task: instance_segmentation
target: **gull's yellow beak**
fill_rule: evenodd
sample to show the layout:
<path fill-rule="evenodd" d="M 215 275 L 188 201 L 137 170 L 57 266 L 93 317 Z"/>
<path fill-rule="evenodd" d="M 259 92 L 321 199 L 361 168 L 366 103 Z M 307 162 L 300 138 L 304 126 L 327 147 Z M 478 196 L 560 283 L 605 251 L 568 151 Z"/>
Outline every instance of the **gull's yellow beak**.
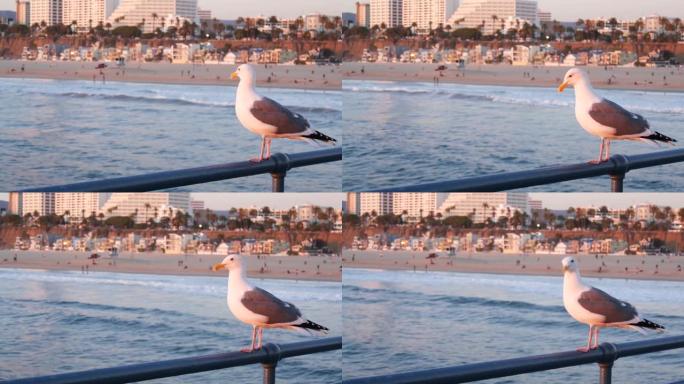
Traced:
<path fill-rule="evenodd" d="M 230 77 L 231 77 L 232 80 L 238 79 L 238 74 L 235 70 L 235 72 L 232 72 Z"/>
<path fill-rule="evenodd" d="M 569 81 L 564 81 L 558 88 L 558 92 L 563 92 L 565 88 L 569 85 L 568 82 Z"/>
<path fill-rule="evenodd" d="M 225 265 L 221 263 L 218 263 L 212 266 L 212 271 L 216 272 L 217 271 L 224 269 L 225 269 Z"/>
<path fill-rule="evenodd" d="M 565 272 L 569 270 L 569 267 L 565 265 L 562 267 L 563 272 Z M 559 88 L 560 90 L 560 87 Z"/>

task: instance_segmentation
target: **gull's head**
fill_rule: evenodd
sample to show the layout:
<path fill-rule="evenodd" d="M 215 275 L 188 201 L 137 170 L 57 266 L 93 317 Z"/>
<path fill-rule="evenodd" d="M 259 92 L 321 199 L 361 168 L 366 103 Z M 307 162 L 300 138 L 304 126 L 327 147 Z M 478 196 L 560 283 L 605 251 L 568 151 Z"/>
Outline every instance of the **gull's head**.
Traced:
<path fill-rule="evenodd" d="M 254 81 L 256 74 L 253 66 L 249 64 L 243 64 L 238 66 L 236 70 L 231 73 L 231 79 L 235 80 L 238 78 L 242 81 L 247 81 L 245 80 Z"/>
<path fill-rule="evenodd" d="M 573 68 L 568 70 L 561 85 L 558 87 L 558 91 L 561 92 L 568 86 L 574 86 L 581 81 L 588 81 L 588 74 L 581 69 L 577 68 Z"/>
<path fill-rule="evenodd" d="M 223 261 L 212 266 L 212 271 L 226 270 L 230 271 L 241 266 L 241 259 L 240 255 L 235 254 L 233 255 L 229 255 L 224 258 Z"/>
<path fill-rule="evenodd" d="M 578 269 L 578 264 L 576 260 L 572 257 L 568 256 L 563 259 L 561 263 L 562 263 L 562 266 L 563 272 L 576 272 Z"/>

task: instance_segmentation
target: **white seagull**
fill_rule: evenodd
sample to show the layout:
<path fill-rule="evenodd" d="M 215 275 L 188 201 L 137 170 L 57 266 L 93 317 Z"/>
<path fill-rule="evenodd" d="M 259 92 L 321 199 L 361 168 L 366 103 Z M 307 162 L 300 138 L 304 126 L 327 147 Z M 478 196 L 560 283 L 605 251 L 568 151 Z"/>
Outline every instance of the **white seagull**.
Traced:
<path fill-rule="evenodd" d="M 237 319 L 253 326 L 251 346 L 240 351 L 245 352 L 251 352 L 262 347 L 262 340 L 263 328 L 279 328 L 305 332 L 311 335 L 316 334 L 326 334 L 330 329 L 303 318 L 299 309 L 292 304 L 281 300 L 261 288 L 252 286 L 246 279 L 242 261 L 240 255 L 228 255 L 222 262 L 215 264 L 212 268 L 213 272 L 223 269 L 229 270 L 227 301 L 228 308 Z M 254 345 L 258 334 L 258 345 Z"/>
<path fill-rule="evenodd" d="M 236 115 L 241 124 L 250 131 L 262 137 L 259 157 L 252 162 L 259 162 L 270 157 L 271 143 L 271 138 L 282 138 L 326 143 L 334 145 L 337 140 L 311 128 L 309 122 L 300 114 L 294 113 L 272 99 L 259 95 L 255 90 L 256 76 L 254 68 L 249 64 L 241 64 L 231 75 L 231 79 L 240 79 L 237 89 L 235 107 Z"/>
<path fill-rule="evenodd" d="M 562 260 L 562 267 L 564 272 L 563 295 L 563 302 L 566 310 L 576 321 L 589 325 L 589 334 L 587 346 L 578 349 L 578 351 L 585 352 L 598 347 L 599 332 L 602 327 L 609 327 L 629 329 L 644 333 L 644 329 L 650 329 L 661 333 L 665 327 L 645 319 L 640 318 L 636 309 L 629 303 L 619 300 L 596 288 L 583 284 L 577 263 L 573 257 L 567 257 Z"/>
<path fill-rule="evenodd" d="M 628 140 L 673 143 L 678 141 L 658 132 L 650 130 L 649 124 L 643 116 L 630 112 L 613 102 L 597 95 L 591 85 L 588 74 L 579 68 L 572 68 L 566 74 L 562 83 L 558 88 L 559 93 L 570 85 L 575 87 L 575 115 L 580 125 L 589 133 L 601 138 L 600 151 L 598 160 L 589 162 L 596 164 L 608 160 L 610 156 L 610 140 Z M 603 155 L 605 148 L 605 158 Z"/>

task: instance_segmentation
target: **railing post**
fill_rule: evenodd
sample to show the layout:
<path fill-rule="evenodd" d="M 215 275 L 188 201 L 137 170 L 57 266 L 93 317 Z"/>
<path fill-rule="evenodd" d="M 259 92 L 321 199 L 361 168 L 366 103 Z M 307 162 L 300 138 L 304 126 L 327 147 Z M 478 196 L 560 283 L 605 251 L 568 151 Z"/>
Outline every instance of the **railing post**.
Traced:
<path fill-rule="evenodd" d="M 276 380 L 276 367 L 281 356 L 281 351 L 279 346 L 272 343 L 268 343 L 262 347 L 267 354 L 266 360 L 261 363 L 263 368 L 263 384 L 275 384 Z"/>
<path fill-rule="evenodd" d="M 600 372 L 599 373 L 599 384 L 612 384 L 612 369 L 614 362 L 618 357 L 618 350 L 616 345 L 611 343 L 603 343 L 600 347 L 604 354 L 602 360 L 598 363 Z"/>
<path fill-rule="evenodd" d="M 290 168 L 290 161 L 289 157 L 285 154 L 277 153 L 271 156 L 275 163 L 274 169 L 271 173 L 272 179 L 272 192 L 284 192 L 285 185 L 285 179 L 287 172 Z"/>
<path fill-rule="evenodd" d="M 611 182 L 611 192 L 623 192 L 623 185 L 624 181 L 625 173 L 612 173 L 614 174 L 610 174 Z"/>
<path fill-rule="evenodd" d="M 271 173 L 272 179 L 272 192 L 284 192 L 284 185 L 286 173 L 284 172 L 282 173 Z"/>
<path fill-rule="evenodd" d="M 614 167 L 614 171 L 609 173 L 611 180 L 611 192 L 623 192 L 623 186 L 624 180 L 626 173 L 630 170 L 630 165 L 629 158 L 623 155 L 618 154 L 611 157 L 610 160 Z"/>

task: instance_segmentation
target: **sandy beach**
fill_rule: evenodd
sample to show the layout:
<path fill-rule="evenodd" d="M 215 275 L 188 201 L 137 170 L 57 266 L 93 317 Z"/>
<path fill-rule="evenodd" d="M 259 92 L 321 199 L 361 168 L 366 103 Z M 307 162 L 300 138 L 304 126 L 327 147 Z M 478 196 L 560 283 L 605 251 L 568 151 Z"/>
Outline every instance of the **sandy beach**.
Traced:
<path fill-rule="evenodd" d="M 441 64 L 385 63 L 364 63 L 354 62 L 343 64 L 343 79 L 362 80 L 434 82 L 436 77 L 440 82 L 485 85 L 557 87 L 570 67 L 564 66 L 515 66 L 503 64 L 497 65 L 467 65 L 464 70 L 459 70 L 457 64 L 447 64 L 444 72 L 435 71 Z M 601 88 L 672 91 L 684 91 L 684 68 L 606 67 L 584 66 L 583 69 L 589 72 L 594 87 Z"/>
<path fill-rule="evenodd" d="M 211 272 L 210 267 L 221 260 L 225 257 L 210 255 L 168 255 L 157 253 L 122 253 L 117 258 L 103 257 L 89 261 L 90 252 L 17 251 L 13 250 L 0 250 L 0 267 L 9 268 L 19 268 L 86 271 L 87 266 L 87 273 L 108 272 L 135 273 L 175 275 L 192 275 L 221 276 L 224 272 Z M 248 276 L 259 278 L 288 279 L 326 281 L 341 281 L 341 258 L 336 256 L 267 256 L 245 255 L 248 267 Z"/>
<path fill-rule="evenodd" d="M 474 273 L 542 275 L 562 276 L 561 261 L 566 255 L 516 254 L 490 253 L 462 253 L 450 257 L 444 252 L 436 252 L 439 256 L 433 260 L 425 258 L 432 252 L 390 251 L 373 251 L 343 250 L 343 263 L 345 267 L 393 270 L 414 270 L 418 272 L 431 271 L 444 271 Z M 583 276 L 596 277 L 684 281 L 684 256 L 667 256 L 663 255 L 653 256 L 625 255 L 572 255 L 579 263 Z"/>
<path fill-rule="evenodd" d="M 230 79 L 230 74 L 237 67 L 233 65 L 209 64 L 191 64 L 145 63 L 131 62 L 120 68 L 114 63 L 106 63 L 108 67 L 102 70 L 105 81 L 118 81 L 148 83 L 211 85 L 237 85 L 239 81 Z M 257 69 L 257 82 L 259 86 L 270 87 L 327 90 L 338 90 L 341 85 L 341 68 L 333 65 L 318 66 L 314 65 L 254 65 Z M 96 62 L 63 62 L 0 60 L 0 77 L 75 80 L 82 80 L 102 82 L 102 76 Z"/>

